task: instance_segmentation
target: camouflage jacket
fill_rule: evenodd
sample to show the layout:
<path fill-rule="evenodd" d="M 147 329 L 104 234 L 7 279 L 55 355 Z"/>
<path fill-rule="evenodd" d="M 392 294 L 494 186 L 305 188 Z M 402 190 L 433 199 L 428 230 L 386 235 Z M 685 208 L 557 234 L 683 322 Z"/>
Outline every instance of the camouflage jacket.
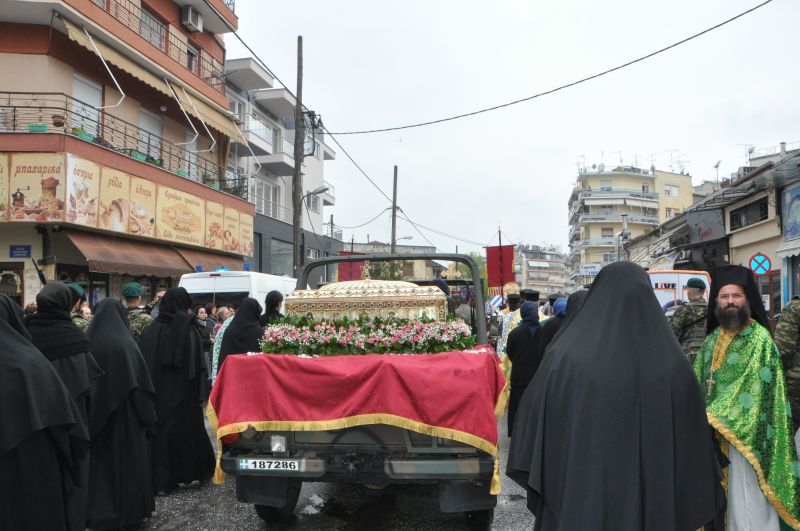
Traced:
<path fill-rule="evenodd" d="M 72 321 L 81 331 L 86 332 L 89 326 L 90 322 L 81 315 L 73 312 L 71 319 Z"/>
<path fill-rule="evenodd" d="M 693 363 L 697 352 L 702 345 L 706 337 L 706 319 L 708 308 L 706 301 L 701 300 L 687 303 L 678 308 L 674 314 L 670 324 L 680 344 L 692 363 Z"/>
<path fill-rule="evenodd" d="M 128 319 L 129 329 L 134 340 L 135 340 L 138 345 L 143 332 L 152 320 L 152 317 L 141 308 L 136 308 L 129 310 Z"/>

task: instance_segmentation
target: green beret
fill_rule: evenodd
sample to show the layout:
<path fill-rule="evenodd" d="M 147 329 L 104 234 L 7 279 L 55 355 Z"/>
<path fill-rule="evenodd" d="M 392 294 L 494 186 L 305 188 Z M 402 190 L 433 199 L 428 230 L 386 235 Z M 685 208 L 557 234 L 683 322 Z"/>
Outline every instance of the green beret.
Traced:
<path fill-rule="evenodd" d="M 706 284 L 701 278 L 693 277 L 688 280 L 686 286 L 690 288 L 705 289 L 706 289 Z"/>
<path fill-rule="evenodd" d="M 81 285 L 76 282 L 72 282 L 67 285 L 72 289 L 78 294 L 79 298 L 84 298 L 85 294 L 84 290 Z"/>
<path fill-rule="evenodd" d="M 126 284 L 122 288 L 122 293 L 125 298 L 135 298 L 141 296 L 143 292 L 143 287 L 137 282 L 131 282 Z"/>

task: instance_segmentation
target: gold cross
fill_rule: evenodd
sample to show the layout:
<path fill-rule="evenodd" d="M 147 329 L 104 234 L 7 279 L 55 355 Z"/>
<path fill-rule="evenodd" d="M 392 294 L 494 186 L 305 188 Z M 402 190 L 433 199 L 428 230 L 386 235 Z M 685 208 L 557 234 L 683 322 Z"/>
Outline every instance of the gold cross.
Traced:
<path fill-rule="evenodd" d="M 362 277 L 363 280 L 369 280 L 370 278 L 370 265 L 369 261 L 365 261 L 363 266 L 359 269 L 361 269 Z"/>
<path fill-rule="evenodd" d="M 707 397 L 710 397 L 715 385 L 714 374 L 714 370 L 710 371 L 708 379 L 706 380 L 707 388 Z"/>
<path fill-rule="evenodd" d="M 447 270 L 442 273 L 441 277 L 448 279 L 456 279 L 461 277 L 461 272 L 459 271 L 455 262 L 450 264 Z"/>

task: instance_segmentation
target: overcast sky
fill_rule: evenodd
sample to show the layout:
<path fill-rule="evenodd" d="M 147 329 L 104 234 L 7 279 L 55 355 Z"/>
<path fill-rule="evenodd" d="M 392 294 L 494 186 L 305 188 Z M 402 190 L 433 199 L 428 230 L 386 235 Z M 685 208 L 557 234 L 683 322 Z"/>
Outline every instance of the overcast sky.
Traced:
<path fill-rule="evenodd" d="M 337 137 L 344 147 L 390 197 L 393 164 L 399 165 L 398 203 L 413 221 L 472 241 L 497 244 L 497 224 L 513 243 L 556 244 L 566 249 L 568 197 L 577 175 L 576 163 L 635 164 L 667 170 L 680 170 L 680 159 L 696 184 L 715 177 L 714 163 L 720 159 L 720 177 L 745 164 L 745 143 L 760 148 L 800 140 L 799 72 L 794 61 L 800 42 L 800 1 L 776 0 L 759 10 L 680 47 L 616 73 L 558 93 L 493 112 L 438 125 L 396 132 Z M 241 0 L 236 3 L 240 35 L 289 87 L 295 91 L 297 34 L 304 37 L 304 104 L 322 115 L 325 125 L 333 132 L 387 127 L 440 118 L 522 98 L 632 60 L 718 23 L 758 4 L 759 0 L 549 1 L 406 0 L 402 1 L 302 0 L 266 1 Z M 341 226 L 362 224 L 390 205 L 329 139 L 338 159 L 326 163 L 324 178 L 336 187 L 336 206 L 325 210 Z M 344 231 L 345 239 L 390 241 L 389 212 L 365 227 Z M 442 251 L 469 251 L 480 247 L 421 230 Z M 398 221 L 397 237 L 414 236 L 408 243 L 425 245 L 425 239 L 405 221 Z M 233 36 L 227 36 L 228 59 L 248 55 Z"/>

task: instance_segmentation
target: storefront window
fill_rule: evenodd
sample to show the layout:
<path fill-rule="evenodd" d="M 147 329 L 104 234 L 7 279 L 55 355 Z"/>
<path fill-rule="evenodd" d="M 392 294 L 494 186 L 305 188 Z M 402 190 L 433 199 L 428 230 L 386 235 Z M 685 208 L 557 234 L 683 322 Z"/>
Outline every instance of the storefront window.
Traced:
<path fill-rule="evenodd" d="M 292 277 L 293 269 L 293 244 L 274 239 L 271 239 L 270 250 L 271 257 L 270 262 L 270 273 L 277 275 L 285 274 Z"/>

